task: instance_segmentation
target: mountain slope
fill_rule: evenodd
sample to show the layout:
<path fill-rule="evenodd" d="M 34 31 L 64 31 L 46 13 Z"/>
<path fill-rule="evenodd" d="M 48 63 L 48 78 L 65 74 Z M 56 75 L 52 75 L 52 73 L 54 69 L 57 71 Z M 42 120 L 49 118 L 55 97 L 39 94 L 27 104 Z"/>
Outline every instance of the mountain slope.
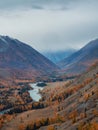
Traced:
<path fill-rule="evenodd" d="M 31 47 L 19 41 L 20 40 L 13 39 L 7 36 L 0 36 L 0 69 L 1 71 L 0 75 L 2 76 L 3 73 L 2 70 L 6 70 L 6 72 L 8 76 L 11 75 L 9 76 L 16 74 L 14 75 L 28 77 L 29 75 L 29 77 L 33 76 L 35 77 L 39 75 L 40 74 L 42 75 L 47 73 L 50 72 L 55 71 L 57 68 L 57 66 L 42 55 L 34 49 Z M 4 77 L 6 75 L 5 73 Z"/>
<path fill-rule="evenodd" d="M 70 49 L 70 50 L 61 51 L 51 52 L 43 52 L 42 54 L 48 58 L 50 60 L 55 63 L 57 63 L 64 59 L 65 58 L 69 56 L 76 51 L 74 49 Z"/>
<path fill-rule="evenodd" d="M 98 39 L 94 40 L 90 42 L 84 47 L 78 51 L 67 58 L 66 58 L 60 62 L 59 63 L 58 65 L 64 70 L 67 72 L 65 73 L 80 73 L 84 71 L 93 63 L 98 60 Z"/>
<path fill-rule="evenodd" d="M 28 127 L 28 130 L 98 130 L 98 63 L 94 64 L 89 70 L 82 74 L 77 78 L 73 80 L 68 81 L 65 83 L 53 83 L 47 84 L 50 86 L 45 87 L 42 92 L 43 94 L 42 102 L 50 103 L 48 104 L 50 105 L 45 108 L 41 109 L 29 110 L 27 112 L 23 112 L 19 114 L 14 115 L 14 116 L 11 120 L 7 122 L 7 119 L 6 121 L 1 129 L 2 130 L 11 130 L 9 129 L 16 130 L 27 130 Z M 42 101 L 38 102 L 41 103 L 41 102 Z"/>

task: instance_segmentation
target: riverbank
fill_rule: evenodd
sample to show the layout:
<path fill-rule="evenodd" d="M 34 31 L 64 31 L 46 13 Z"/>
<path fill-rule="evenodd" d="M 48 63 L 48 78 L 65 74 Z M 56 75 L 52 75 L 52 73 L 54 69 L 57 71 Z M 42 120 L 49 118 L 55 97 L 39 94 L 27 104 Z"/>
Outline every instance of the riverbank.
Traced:
<path fill-rule="evenodd" d="M 0 115 L 2 115 L 6 113 L 13 113 L 14 111 L 19 112 L 21 112 L 22 110 L 22 105 L 26 106 L 26 104 L 31 103 L 33 102 L 31 101 L 35 102 L 39 102 L 39 101 L 42 97 L 41 93 L 39 92 L 41 91 L 45 88 L 41 86 L 36 85 L 40 82 L 35 82 L 37 83 L 26 83 L 22 84 L 24 83 L 19 83 L 20 86 L 17 86 L 17 90 L 15 91 L 15 95 L 14 96 L 16 96 L 18 98 L 18 97 L 24 100 L 20 100 L 23 102 L 20 102 L 21 103 L 17 105 L 17 103 L 15 99 L 16 98 L 13 97 L 9 100 L 12 101 L 13 104 L 13 100 L 15 105 L 15 101 L 16 103 L 16 107 L 11 106 L 7 108 L 0 111 Z M 27 110 L 25 107 L 23 111 L 25 110 Z M 27 95 L 25 96 L 23 98 L 23 95 Z M 18 100 L 17 98 L 18 103 L 19 101 Z M 23 101 L 26 101 L 24 103 Z M 19 108 L 20 109 L 17 108 L 18 106 Z M 11 88 L 12 90 L 12 87 Z M 13 89 L 14 91 L 14 88 Z"/>
<path fill-rule="evenodd" d="M 21 106 L 32 102 L 32 100 L 30 96 L 28 91 L 32 89 L 30 85 L 27 83 L 17 83 L 17 84 L 10 86 L 4 86 L 0 87 L 0 114 L 8 113 L 10 110 L 15 109 L 15 107 Z"/>

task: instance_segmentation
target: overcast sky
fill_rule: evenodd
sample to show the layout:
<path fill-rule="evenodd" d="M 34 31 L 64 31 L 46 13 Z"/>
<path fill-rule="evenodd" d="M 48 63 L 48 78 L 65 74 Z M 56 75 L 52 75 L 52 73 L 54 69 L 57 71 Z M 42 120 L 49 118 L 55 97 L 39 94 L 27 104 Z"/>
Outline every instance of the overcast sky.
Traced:
<path fill-rule="evenodd" d="M 54 51 L 67 49 L 72 48 L 78 49 L 82 47 L 91 40 L 98 38 L 98 0 L 0 0 L 0 35 L 7 35 L 11 37 L 16 38 L 30 45 L 39 51 L 50 51 L 50 50 Z"/>

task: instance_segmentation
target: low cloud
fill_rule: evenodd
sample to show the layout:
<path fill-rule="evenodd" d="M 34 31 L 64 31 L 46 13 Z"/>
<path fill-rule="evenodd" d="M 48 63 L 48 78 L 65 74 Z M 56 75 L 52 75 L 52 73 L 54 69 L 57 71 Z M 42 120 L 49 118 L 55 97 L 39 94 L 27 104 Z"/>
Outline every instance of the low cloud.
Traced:
<path fill-rule="evenodd" d="M 97 16 L 98 8 L 98 1 L 96 0 L 87 0 L 83 1 L 79 0 L 68 0 L 20 0 L 22 1 L 18 0 L 13 2 L 13 0 L 8 0 L 4 3 L 5 0 L 4 1 L 0 1 L 0 26 L 1 24 L 0 30 L 0 34 L 3 35 L 8 35 L 23 41 L 40 51 L 46 51 L 53 50 L 51 51 L 63 50 L 69 48 L 80 48 L 86 44 L 89 41 L 93 39 L 98 38 L 98 14 Z"/>

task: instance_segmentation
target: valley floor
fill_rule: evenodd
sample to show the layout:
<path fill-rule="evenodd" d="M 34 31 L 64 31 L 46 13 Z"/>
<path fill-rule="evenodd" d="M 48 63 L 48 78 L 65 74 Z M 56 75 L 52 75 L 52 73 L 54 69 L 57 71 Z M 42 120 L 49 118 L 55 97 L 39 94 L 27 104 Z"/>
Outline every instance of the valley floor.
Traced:
<path fill-rule="evenodd" d="M 41 91 L 42 97 L 42 99 L 32 107 L 34 109 L 32 110 L 31 111 L 31 104 L 28 108 L 30 107 L 30 109 L 28 109 L 28 111 L 20 113 L 16 113 L 9 115 L 3 115 L 0 117 L 0 121 L 1 121 L 3 125 L 1 129 L 2 130 L 98 130 L 98 65 L 95 65 L 92 67 L 86 72 L 81 75 L 77 78 L 73 80 L 69 80 L 64 82 L 60 82 L 48 83 L 46 87 Z"/>

